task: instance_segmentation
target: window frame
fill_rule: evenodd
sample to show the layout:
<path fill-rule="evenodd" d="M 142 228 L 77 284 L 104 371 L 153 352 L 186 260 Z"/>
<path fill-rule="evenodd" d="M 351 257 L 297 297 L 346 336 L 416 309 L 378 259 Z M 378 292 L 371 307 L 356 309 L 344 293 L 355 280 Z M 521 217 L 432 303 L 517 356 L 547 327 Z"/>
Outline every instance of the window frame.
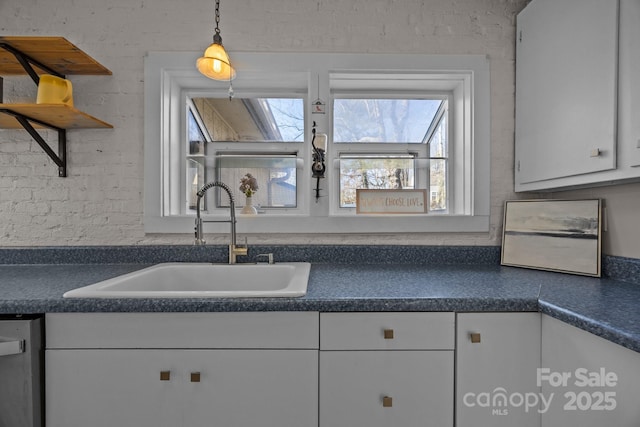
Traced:
<path fill-rule="evenodd" d="M 277 93 L 293 90 L 303 90 L 305 98 L 305 143 L 297 144 L 303 165 L 298 171 L 299 211 L 290 215 L 259 215 L 249 220 L 238 219 L 238 231 L 244 233 L 373 233 L 387 232 L 404 233 L 427 232 L 489 232 L 490 190 L 490 98 L 488 57 L 481 55 L 424 55 L 231 53 L 241 71 L 233 82 L 235 91 L 267 87 Z M 449 107 L 461 112 L 464 125 L 454 131 L 465 137 L 464 152 L 448 155 L 456 168 L 460 167 L 463 193 L 455 195 L 454 206 L 465 206 L 465 210 L 458 213 L 415 215 L 337 215 L 331 211 L 330 202 L 337 194 L 336 170 L 334 164 L 327 164 L 327 176 L 321 184 L 321 196 L 332 195 L 315 200 L 314 193 L 315 183 L 309 170 L 311 162 L 310 138 L 312 121 L 317 122 L 319 131 L 328 134 L 331 142 L 330 110 L 323 114 L 311 114 L 311 100 L 320 99 L 329 104 L 331 99 L 329 75 L 333 72 L 389 71 L 402 74 L 418 71 L 434 75 L 432 83 L 444 85 L 458 82 L 455 89 L 462 97 L 450 102 Z M 149 52 L 145 59 L 145 109 L 144 228 L 146 233 L 191 233 L 195 216 L 178 212 L 173 206 L 186 205 L 179 200 L 180 189 L 186 189 L 186 183 L 171 177 L 180 166 L 180 156 L 176 157 L 173 141 L 180 141 L 186 130 L 186 119 L 178 126 L 175 120 L 186 117 L 186 93 L 208 93 L 212 91 L 227 92 L 229 82 L 216 82 L 199 75 L 194 65 L 199 52 Z M 228 233 L 228 224 L 207 223 L 206 233 Z M 228 216 L 228 211 L 223 210 L 202 215 L 217 220 Z M 335 147 L 329 142 L 328 154 L 332 160 L 336 154 Z M 276 149 L 265 144 L 260 147 L 267 151 Z M 454 126 L 451 119 L 448 126 Z"/>

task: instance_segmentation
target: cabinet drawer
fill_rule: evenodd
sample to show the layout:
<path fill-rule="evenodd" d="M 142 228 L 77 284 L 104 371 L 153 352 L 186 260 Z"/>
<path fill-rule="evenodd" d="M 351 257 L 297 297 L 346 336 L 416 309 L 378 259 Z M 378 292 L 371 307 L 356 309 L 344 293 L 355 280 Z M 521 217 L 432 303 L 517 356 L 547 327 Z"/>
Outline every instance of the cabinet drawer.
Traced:
<path fill-rule="evenodd" d="M 226 348 L 261 348 L 318 349 L 318 312 L 219 312 L 217 313 L 54 313 L 46 315 L 47 349 L 82 348 L 203 348 L 209 349 Z"/>
<path fill-rule="evenodd" d="M 432 350 L 454 349 L 455 321 L 453 313 L 320 313 L 320 350 L 405 350 L 409 349 Z"/>
<path fill-rule="evenodd" d="M 453 351 L 320 351 L 320 427 L 385 427 L 392 426 L 396 427 L 453 426 L 453 404 L 454 360 Z"/>

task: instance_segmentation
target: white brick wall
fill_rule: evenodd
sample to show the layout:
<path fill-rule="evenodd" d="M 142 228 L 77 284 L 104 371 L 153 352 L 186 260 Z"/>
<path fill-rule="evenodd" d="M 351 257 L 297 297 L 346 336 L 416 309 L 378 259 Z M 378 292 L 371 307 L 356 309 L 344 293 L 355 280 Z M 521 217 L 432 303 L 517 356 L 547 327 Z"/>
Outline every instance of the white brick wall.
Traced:
<path fill-rule="evenodd" d="M 24 131 L 0 131 L 0 246 L 43 245 L 91 245 L 191 243 L 191 229 L 178 236 L 144 235 L 142 222 L 143 152 L 143 57 L 147 51 L 199 51 L 209 44 L 213 34 L 213 0 L 5 0 L 0 3 L 0 35 L 62 35 L 114 72 L 112 77 L 72 76 L 75 106 L 115 126 L 113 130 L 68 131 L 68 178 L 58 178 L 56 167 Z M 387 243 L 491 245 L 499 244 L 503 201 L 513 197 L 514 72 L 515 16 L 529 0 L 222 0 L 221 5 L 221 30 L 225 45 L 231 51 L 325 52 L 463 54 L 488 54 L 491 62 L 492 132 L 492 218 L 490 234 L 431 234 L 403 236 L 316 236 L 312 235 L 280 236 L 251 236 L 249 241 L 275 243 Z M 35 101 L 35 87 L 27 77 L 7 78 L 4 85 L 5 102 Z M 51 133 L 53 144 L 57 149 L 57 138 Z"/>

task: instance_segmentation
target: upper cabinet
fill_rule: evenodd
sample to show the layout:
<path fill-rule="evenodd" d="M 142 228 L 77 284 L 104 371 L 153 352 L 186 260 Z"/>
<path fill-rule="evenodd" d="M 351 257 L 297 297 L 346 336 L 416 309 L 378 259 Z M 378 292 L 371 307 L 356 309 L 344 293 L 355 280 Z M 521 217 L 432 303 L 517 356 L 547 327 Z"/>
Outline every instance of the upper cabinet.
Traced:
<path fill-rule="evenodd" d="M 640 176 L 640 82 L 637 77 L 640 72 L 640 25 L 640 0 L 620 0 L 620 34 L 619 57 L 619 97 L 618 101 L 619 109 L 618 120 L 619 128 L 619 162 L 628 169 L 633 168 L 630 175 L 634 177 Z"/>
<path fill-rule="evenodd" d="M 112 75 L 110 71 L 64 38 L 60 37 L 6 37 L 0 37 L 0 76 L 29 75 L 37 86 L 41 74 L 51 74 L 62 78 L 70 74 L 99 75 Z M 25 128 L 59 168 L 59 176 L 66 177 L 66 130 L 86 128 L 113 128 L 110 124 L 89 115 L 71 106 L 63 104 L 46 104 L 30 103 L 8 104 L 2 103 L 2 80 L 0 77 L 0 129 L 16 129 Z M 58 130 L 58 153 L 54 151 L 38 132 L 42 128 Z"/>
<path fill-rule="evenodd" d="M 620 182 L 640 178 L 640 123 L 637 119 L 640 113 L 640 84 L 631 77 L 640 69 L 639 46 L 640 30 L 636 24 L 640 18 L 640 2 L 633 0 L 533 0 L 517 17 L 515 191 L 528 191 L 566 189 L 606 183 Z"/>

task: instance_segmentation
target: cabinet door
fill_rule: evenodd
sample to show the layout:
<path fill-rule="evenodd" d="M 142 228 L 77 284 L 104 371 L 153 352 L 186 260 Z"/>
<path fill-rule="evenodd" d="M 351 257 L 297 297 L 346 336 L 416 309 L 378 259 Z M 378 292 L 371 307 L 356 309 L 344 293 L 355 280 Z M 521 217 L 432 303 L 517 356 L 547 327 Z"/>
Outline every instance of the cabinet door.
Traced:
<path fill-rule="evenodd" d="M 110 427 L 115 426 L 158 427 L 238 426 L 317 427 L 318 376 L 317 369 L 317 350 L 49 350 L 47 354 L 47 406 L 47 426 L 52 427 Z"/>
<path fill-rule="evenodd" d="M 184 394 L 187 409 L 184 415 L 184 427 L 236 426 L 249 427 L 317 427 L 318 413 L 318 350 L 194 350 L 184 352 L 184 364 L 189 367 L 188 383 Z M 199 374 L 199 378 L 191 379 L 191 373 Z"/>
<path fill-rule="evenodd" d="M 539 405 L 529 406 L 534 404 L 540 390 L 536 383 L 536 376 L 540 363 L 540 313 L 463 313 L 457 315 L 458 329 L 457 341 L 456 390 L 456 418 L 458 427 L 540 426 Z M 520 396 L 528 400 L 521 401 Z"/>
<path fill-rule="evenodd" d="M 453 426 L 453 351 L 320 351 L 320 427 L 389 427 L 432 426 L 436 427 Z"/>
<path fill-rule="evenodd" d="M 615 169 L 616 165 L 617 56 L 618 48 L 618 0 L 534 0 L 517 16 L 516 89 L 516 135 L 515 178 L 517 191 L 554 188 L 553 179 Z M 533 183 L 537 185 L 521 186 Z"/>
<path fill-rule="evenodd" d="M 548 411 L 542 415 L 542 427 L 600 427 L 604 426 L 627 427 L 637 427 L 640 423 L 640 354 L 613 343 L 548 316 L 544 315 L 542 319 L 542 369 L 541 373 L 542 393 L 553 399 Z"/>
<path fill-rule="evenodd" d="M 625 166 L 631 169 L 627 172 L 633 177 L 640 176 L 640 119 L 640 82 L 637 77 L 640 72 L 640 25 L 640 0 L 620 0 L 620 35 L 619 80 L 619 161 Z"/>
<path fill-rule="evenodd" d="M 180 426 L 182 377 L 179 367 L 178 351 L 132 350 L 47 350 L 46 355 L 46 426 L 51 427 L 102 427 L 125 426 L 148 427 L 173 427 Z M 168 380 L 161 380 L 160 374 L 164 371 L 170 372 Z"/>

